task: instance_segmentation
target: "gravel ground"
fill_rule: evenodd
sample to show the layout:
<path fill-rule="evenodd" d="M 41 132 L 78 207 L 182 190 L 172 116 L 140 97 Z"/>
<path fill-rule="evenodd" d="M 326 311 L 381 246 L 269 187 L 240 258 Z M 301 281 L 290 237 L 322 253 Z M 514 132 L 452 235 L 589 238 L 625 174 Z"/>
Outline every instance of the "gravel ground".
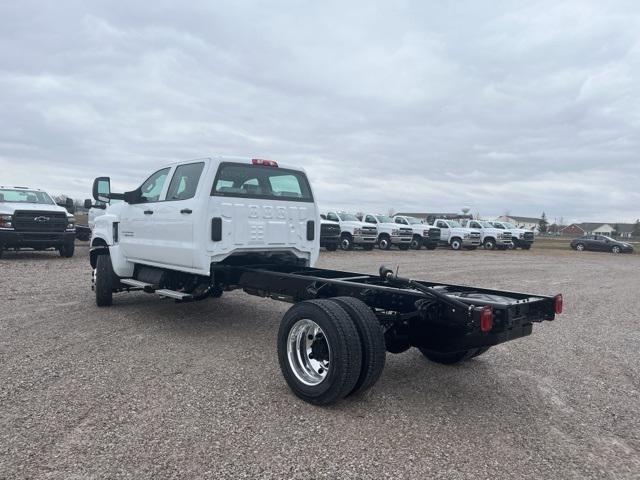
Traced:
<path fill-rule="evenodd" d="M 416 350 L 389 356 L 382 378 L 369 393 L 323 409 L 305 404 L 290 393 L 279 371 L 275 346 L 278 323 L 288 305 L 235 292 L 203 302 L 181 305 L 141 293 L 121 294 L 109 310 L 94 307 L 85 246 L 70 261 L 49 253 L 6 253 L 0 261 L 0 478 L 302 478 L 477 478 L 640 478 L 640 324 L 640 257 L 558 251 L 502 252 L 323 252 L 319 266 L 374 273 L 381 263 L 399 268 L 402 276 L 549 294 L 565 293 L 565 313 L 557 321 L 534 326 L 533 336 L 495 347 L 488 353 L 461 366 L 448 367 L 430 363 Z"/>

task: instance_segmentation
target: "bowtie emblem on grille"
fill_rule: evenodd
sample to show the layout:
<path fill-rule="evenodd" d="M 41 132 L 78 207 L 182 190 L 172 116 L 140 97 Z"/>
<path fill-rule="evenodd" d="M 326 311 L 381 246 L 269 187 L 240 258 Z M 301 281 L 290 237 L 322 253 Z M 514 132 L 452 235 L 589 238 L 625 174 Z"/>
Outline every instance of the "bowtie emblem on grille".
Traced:
<path fill-rule="evenodd" d="M 50 220 L 50 218 L 44 216 L 34 217 L 34 221 L 39 222 L 45 222 Z"/>

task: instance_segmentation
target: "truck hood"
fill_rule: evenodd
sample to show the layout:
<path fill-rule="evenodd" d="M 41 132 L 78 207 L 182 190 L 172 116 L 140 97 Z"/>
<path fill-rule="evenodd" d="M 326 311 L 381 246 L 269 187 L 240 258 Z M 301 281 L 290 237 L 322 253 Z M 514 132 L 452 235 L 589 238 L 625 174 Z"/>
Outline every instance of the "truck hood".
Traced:
<path fill-rule="evenodd" d="M 321 219 L 321 224 L 335 225 L 339 225 L 339 222 L 337 222 L 329 220 Z"/>
<path fill-rule="evenodd" d="M 371 225 L 358 221 L 341 221 L 340 224 L 343 227 L 357 228 L 361 228 L 365 226 L 369 226 Z"/>
<path fill-rule="evenodd" d="M 13 214 L 17 210 L 33 210 L 37 211 L 58 212 L 62 212 L 67 213 L 66 209 L 57 205 L 44 204 L 34 203 L 22 203 L 0 202 L 0 214 Z"/>

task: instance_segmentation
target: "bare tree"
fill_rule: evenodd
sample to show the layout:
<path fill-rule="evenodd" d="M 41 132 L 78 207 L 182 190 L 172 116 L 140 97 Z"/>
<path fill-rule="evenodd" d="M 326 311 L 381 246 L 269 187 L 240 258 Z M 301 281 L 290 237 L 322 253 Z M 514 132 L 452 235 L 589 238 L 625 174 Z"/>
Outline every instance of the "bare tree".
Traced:
<path fill-rule="evenodd" d="M 393 217 L 395 214 L 396 213 L 394 208 L 389 208 L 388 212 L 388 216 Z"/>

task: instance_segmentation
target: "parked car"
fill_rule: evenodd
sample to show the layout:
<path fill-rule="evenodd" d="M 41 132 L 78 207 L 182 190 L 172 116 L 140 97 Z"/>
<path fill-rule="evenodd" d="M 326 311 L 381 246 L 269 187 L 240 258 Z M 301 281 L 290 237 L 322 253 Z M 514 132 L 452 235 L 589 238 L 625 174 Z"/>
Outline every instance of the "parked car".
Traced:
<path fill-rule="evenodd" d="M 74 252 L 75 230 L 75 217 L 67 211 L 73 209 L 73 200 L 68 198 L 64 207 L 57 205 L 50 195 L 41 190 L 27 187 L 0 187 L 0 258 L 4 249 L 25 249 L 44 250 L 53 248 L 59 251 L 60 256 L 68 258 L 73 256 Z"/>
<path fill-rule="evenodd" d="M 529 250 L 534 242 L 534 231 L 519 228 L 515 225 L 508 222 L 494 221 L 490 223 L 496 228 L 510 232 L 514 250 L 519 247 L 524 250 Z"/>
<path fill-rule="evenodd" d="M 432 226 L 440 229 L 440 240 L 441 244 L 448 245 L 454 250 L 459 250 L 463 248 L 469 250 L 476 250 L 481 244 L 481 234 L 479 230 L 470 228 L 463 227 L 458 221 L 446 219 L 435 219 Z"/>
<path fill-rule="evenodd" d="M 396 246 L 402 250 L 408 250 L 412 241 L 413 233 L 412 229 L 408 226 L 402 226 L 394 222 L 394 219 L 388 216 L 377 214 L 366 214 L 361 218 L 364 223 L 375 225 L 378 233 L 377 244 L 381 250 L 389 250 L 392 246 Z"/>
<path fill-rule="evenodd" d="M 586 250 L 591 251 L 603 251 L 615 253 L 633 253 L 633 246 L 628 243 L 619 241 L 603 235 L 585 235 L 573 240 L 570 245 L 573 250 L 582 251 Z"/>
<path fill-rule="evenodd" d="M 338 222 L 327 220 L 325 215 L 321 215 L 320 247 L 324 247 L 329 251 L 336 251 L 340 243 L 341 230 Z"/>
<path fill-rule="evenodd" d="M 363 223 L 355 215 L 344 212 L 328 212 L 326 216 L 328 220 L 339 222 L 341 230 L 340 245 L 343 250 L 351 250 L 356 246 L 360 246 L 366 250 L 372 250 L 377 240 L 377 228 L 373 225 Z"/>
<path fill-rule="evenodd" d="M 505 250 L 513 247 L 511 236 L 511 232 L 494 227 L 491 222 L 478 220 L 466 220 L 462 222 L 463 226 L 478 230 L 481 235 L 481 242 L 485 250 L 495 250 L 493 249 Z"/>
<path fill-rule="evenodd" d="M 423 246 L 429 250 L 435 250 L 439 244 L 440 238 L 440 231 L 438 228 L 432 227 L 424 223 L 419 219 L 414 217 L 408 216 L 397 215 L 393 217 L 394 222 L 399 225 L 408 227 L 412 229 L 413 235 L 410 247 L 417 250 L 421 249 Z"/>

